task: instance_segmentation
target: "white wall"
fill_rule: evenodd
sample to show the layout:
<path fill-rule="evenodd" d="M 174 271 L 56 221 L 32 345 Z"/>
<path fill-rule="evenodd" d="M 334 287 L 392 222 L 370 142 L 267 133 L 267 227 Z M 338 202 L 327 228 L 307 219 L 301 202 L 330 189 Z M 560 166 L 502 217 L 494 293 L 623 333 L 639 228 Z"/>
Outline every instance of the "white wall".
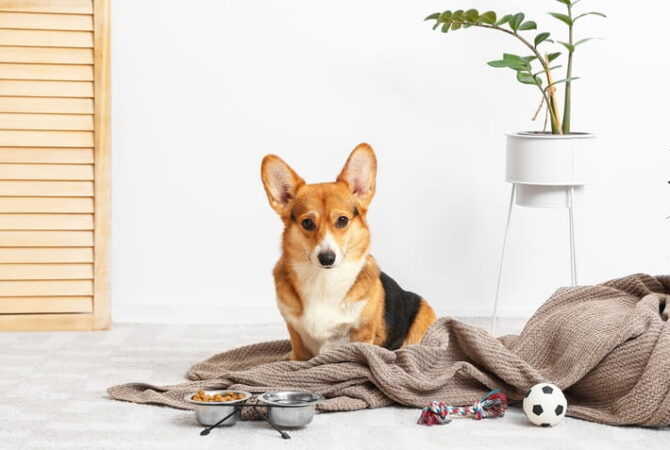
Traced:
<path fill-rule="evenodd" d="M 215 1 L 117 0 L 113 2 L 113 312 L 115 321 L 277 321 L 271 269 L 279 254 L 280 222 L 268 205 L 259 178 L 259 163 L 265 153 L 278 153 L 309 182 L 333 180 L 351 149 L 364 140 L 375 147 L 379 161 L 378 193 L 370 211 L 374 254 L 383 268 L 407 288 L 425 295 L 443 315 L 487 315 L 492 305 L 509 191 L 504 176 L 504 132 L 538 128 L 529 119 L 539 102 L 534 89 L 514 82 L 512 73 L 484 65 L 507 51 L 523 51 L 511 37 L 477 28 L 442 36 L 421 20 L 430 12 L 462 5 L 508 12 L 524 11 L 543 28 L 563 32 L 562 26 L 544 12 L 563 8 L 554 0 L 382 1 Z M 600 182 L 590 190 L 589 203 L 577 212 L 579 270 L 582 283 L 592 283 L 635 272 L 659 273 L 668 271 L 670 197 L 667 129 L 670 122 L 666 22 L 670 4 L 648 0 L 635 1 L 635 11 L 645 11 L 644 20 L 630 20 L 631 1 L 584 0 L 579 7 L 605 11 L 610 19 L 584 19 L 579 35 L 605 37 L 578 49 L 575 72 L 585 78 L 574 83 L 574 129 L 597 132 L 602 153 Z M 529 314 L 558 286 L 570 282 L 566 211 L 518 208 L 513 219 L 501 310 L 502 315 Z"/>

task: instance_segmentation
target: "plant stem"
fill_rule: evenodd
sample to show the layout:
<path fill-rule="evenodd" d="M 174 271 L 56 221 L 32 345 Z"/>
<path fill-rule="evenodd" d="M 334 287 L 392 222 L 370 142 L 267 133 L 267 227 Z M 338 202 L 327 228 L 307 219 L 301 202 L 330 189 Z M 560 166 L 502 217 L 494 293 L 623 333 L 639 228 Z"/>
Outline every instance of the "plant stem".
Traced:
<path fill-rule="evenodd" d="M 573 50 L 568 49 L 568 60 L 566 72 L 566 79 L 569 80 L 565 82 L 564 105 L 562 129 L 563 134 L 569 134 L 571 127 L 571 83 L 570 79 L 572 76 Z M 573 25 L 569 25 L 569 43 L 571 48 L 573 48 Z M 567 4 L 568 14 L 572 22 L 572 4 Z"/>
<path fill-rule="evenodd" d="M 553 78 L 551 75 L 551 70 L 547 69 L 546 74 L 547 79 L 548 87 L 547 89 L 542 90 L 546 97 L 548 93 L 548 99 L 546 99 L 551 118 L 552 134 L 562 134 L 561 124 L 561 120 L 559 114 L 559 110 L 558 103 L 556 97 L 556 90 L 554 86 L 550 86 L 553 82 Z"/>
<path fill-rule="evenodd" d="M 547 96 L 546 91 L 542 87 L 538 85 L 538 89 L 539 88 L 548 106 L 547 109 L 548 110 L 551 121 L 552 130 L 552 134 L 560 134 L 560 120 L 556 114 L 556 110 L 550 106 L 552 103 L 552 95 Z"/>
<path fill-rule="evenodd" d="M 547 76 L 548 84 L 551 84 L 551 76 L 548 62 L 532 44 L 516 32 L 493 25 L 461 22 L 461 24 L 465 24 L 478 27 L 498 30 L 504 32 L 513 36 L 520 40 L 523 44 L 531 50 L 541 64 Z M 548 94 L 538 84 L 538 87 L 545 99 L 550 113 L 552 134 L 562 134 L 561 122 L 558 112 L 558 104 L 555 97 L 555 90 L 550 91 Z"/>

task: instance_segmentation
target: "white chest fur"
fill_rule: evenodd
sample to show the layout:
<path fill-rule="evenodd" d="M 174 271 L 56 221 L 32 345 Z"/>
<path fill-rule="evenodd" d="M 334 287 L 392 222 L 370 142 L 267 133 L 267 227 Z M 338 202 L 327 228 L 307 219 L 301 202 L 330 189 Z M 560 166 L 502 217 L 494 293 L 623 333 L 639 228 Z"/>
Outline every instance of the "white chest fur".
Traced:
<path fill-rule="evenodd" d="M 299 281 L 298 292 L 303 302 L 303 312 L 299 317 L 282 307 L 282 302 L 278 302 L 281 312 L 284 317 L 300 335 L 306 348 L 315 355 L 332 346 L 340 345 L 349 342 L 349 332 L 358 326 L 361 313 L 368 300 L 351 301 L 343 302 L 344 298 L 355 281 L 365 262 L 365 257 L 360 260 L 353 262 L 346 261 L 331 269 L 322 269 L 309 262 L 297 264 L 293 267 Z"/>

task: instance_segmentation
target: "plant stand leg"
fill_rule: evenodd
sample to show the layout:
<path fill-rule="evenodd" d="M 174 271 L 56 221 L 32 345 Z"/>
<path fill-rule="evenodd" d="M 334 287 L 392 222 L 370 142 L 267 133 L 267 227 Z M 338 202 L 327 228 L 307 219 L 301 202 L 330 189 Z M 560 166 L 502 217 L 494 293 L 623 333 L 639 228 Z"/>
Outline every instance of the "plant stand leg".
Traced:
<path fill-rule="evenodd" d="M 571 269 L 571 285 L 576 286 L 578 282 L 577 279 L 576 252 L 575 244 L 574 221 L 574 186 L 570 186 L 567 188 L 568 200 L 569 222 L 570 240 L 570 247 Z"/>
<path fill-rule="evenodd" d="M 497 311 L 502 277 L 505 253 L 506 250 L 508 234 L 511 220 L 512 212 L 516 191 L 516 183 L 512 183 L 510 199 L 503 241 L 500 263 L 493 310 L 490 329 L 491 334 L 494 335 L 497 316 Z"/>

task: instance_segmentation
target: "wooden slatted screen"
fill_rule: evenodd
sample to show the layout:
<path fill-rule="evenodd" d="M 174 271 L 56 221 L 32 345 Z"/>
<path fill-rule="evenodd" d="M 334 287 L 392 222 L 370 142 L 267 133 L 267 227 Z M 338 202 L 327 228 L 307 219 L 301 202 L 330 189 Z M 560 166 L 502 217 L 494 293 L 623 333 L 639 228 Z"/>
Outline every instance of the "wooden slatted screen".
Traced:
<path fill-rule="evenodd" d="M 88 330 L 109 328 L 110 320 L 108 281 L 109 185 L 109 0 L 0 0 L 0 330 Z"/>

